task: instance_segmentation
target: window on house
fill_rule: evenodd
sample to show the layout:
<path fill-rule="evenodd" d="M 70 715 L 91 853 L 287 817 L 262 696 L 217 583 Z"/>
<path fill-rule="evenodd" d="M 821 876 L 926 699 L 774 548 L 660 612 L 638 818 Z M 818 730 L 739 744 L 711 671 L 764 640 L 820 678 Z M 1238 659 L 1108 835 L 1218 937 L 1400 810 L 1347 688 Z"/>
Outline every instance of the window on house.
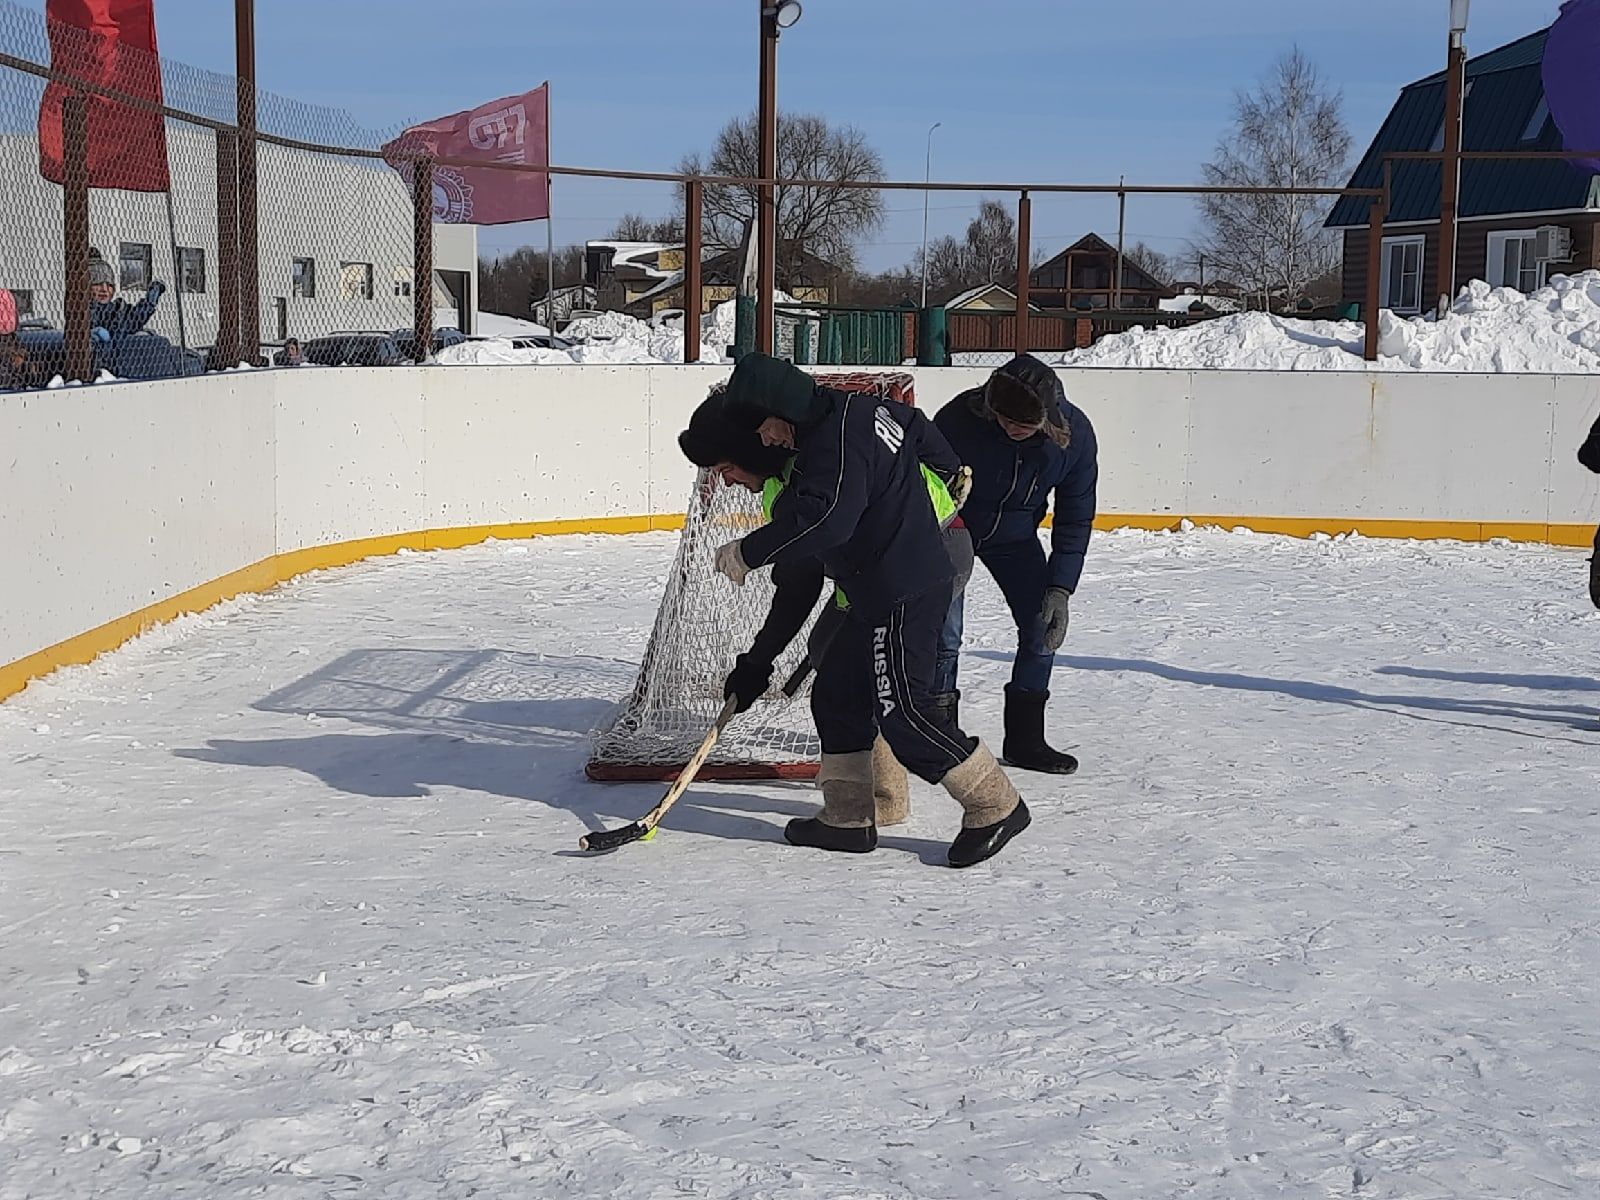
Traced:
<path fill-rule="evenodd" d="M 410 279 L 396 279 L 393 285 L 394 295 L 398 297 L 408 297 L 412 295 L 412 283 Z"/>
<path fill-rule="evenodd" d="M 340 268 L 341 286 L 341 294 L 344 299 L 357 299 L 372 300 L 374 296 L 374 280 L 372 263 L 341 262 Z"/>
<path fill-rule="evenodd" d="M 1546 125 L 1550 119 L 1550 111 L 1547 98 L 1542 94 L 1523 132 L 1521 140 L 1525 142 L 1537 140 L 1542 134 Z"/>
<path fill-rule="evenodd" d="M 1383 306 L 1398 314 L 1417 314 L 1422 309 L 1422 279 L 1425 237 L 1418 235 L 1404 237 L 1384 239 L 1381 269 L 1381 291 L 1384 298 Z"/>
<path fill-rule="evenodd" d="M 136 290 L 148 288 L 153 281 L 152 266 L 152 246 L 147 244 L 121 243 L 119 251 L 120 271 L 120 288 Z"/>
<path fill-rule="evenodd" d="M 1445 119 L 1442 115 L 1437 132 L 1429 148 L 1431 152 L 1437 153 L 1443 149 Z M 1475 81 L 1468 80 L 1463 88 L 1462 101 L 1463 111 L 1470 95 Z"/>
<path fill-rule="evenodd" d="M 314 259 L 307 257 L 297 257 L 291 259 L 291 296 L 295 298 L 311 299 L 316 297 L 316 267 Z"/>
<path fill-rule="evenodd" d="M 1536 256 L 1536 233 L 1532 229 L 1491 233 L 1488 237 L 1487 274 L 1490 286 L 1513 288 L 1524 293 L 1530 293 L 1543 284 L 1544 265 L 1538 262 Z"/>
<path fill-rule="evenodd" d="M 205 265 L 205 254 L 203 248 L 181 247 L 179 251 L 179 280 L 181 292 L 191 294 L 203 294 L 206 290 Z"/>
<path fill-rule="evenodd" d="M 15 299 L 16 313 L 19 318 L 30 316 L 35 314 L 34 299 L 34 291 L 13 288 L 9 289 Z"/>

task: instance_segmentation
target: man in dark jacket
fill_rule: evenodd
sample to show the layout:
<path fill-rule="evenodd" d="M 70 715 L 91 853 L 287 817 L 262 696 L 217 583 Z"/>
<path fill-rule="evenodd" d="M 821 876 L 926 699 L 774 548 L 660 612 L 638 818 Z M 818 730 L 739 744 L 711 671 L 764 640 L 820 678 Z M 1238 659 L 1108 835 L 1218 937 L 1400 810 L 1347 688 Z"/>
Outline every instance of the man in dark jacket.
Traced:
<path fill-rule="evenodd" d="M 973 538 L 975 553 L 1002 590 L 1017 627 L 1018 641 L 1011 680 L 1006 689 L 1003 760 L 1022 769 L 1064 774 L 1077 770 L 1076 759 L 1051 747 L 1044 737 L 1044 715 L 1054 657 L 1067 632 L 1070 597 L 1078 586 L 1096 512 L 1097 442 L 1089 417 L 1068 401 L 1056 372 L 1025 353 L 994 372 L 986 385 L 960 394 L 938 412 L 933 420 L 974 477 L 962 514 Z M 963 631 L 964 596 L 955 596 L 943 630 L 935 682 L 937 704 L 958 714 L 957 666 Z M 1051 552 L 1047 559 L 1037 535 L 1054 494 Z"/>
<path fill-rule="evenodd" d="M 919 777 L 944 786 L 964 809 L 963 828 L 948 851 L 951 866 L 966 867 L 991 857 L 1030 822 L 1028 810 L 986 746 L 938 717 L 930 695 L 939 632 L 948 608 L 954 571 L 921 467 L 927 461 L 955 476 L 961 464 L 923 414 L 901 403 L 817 387 L 799 370 L 763 356 L 745 356 L 724 394 L 714 395 L 698 408 L 679 442 L 687 457 L 729 482 L 759 493 L 770 476 L 787 476 L 768 524 L 718 549 L 717 569 L 741 586 L 748 572 L 768 565 L 786 572 L 815 561 L 848 597 L 849 607 L 818 670 L 811 701 L 825 760 L 818 778 L 825 800 L 818 817 L 791 821 L 784 832 L 790 843 L 835 851 L 866 852 L 876 847 L 871 749 L 880 731 L 896 758 Z M 758 431 L 774 392 L 793 392 L 807 420 L 794 422 L 794 451 L 764 444 Z M 766 680 L 729 681 L 732 694 L 764 692 Z"/>

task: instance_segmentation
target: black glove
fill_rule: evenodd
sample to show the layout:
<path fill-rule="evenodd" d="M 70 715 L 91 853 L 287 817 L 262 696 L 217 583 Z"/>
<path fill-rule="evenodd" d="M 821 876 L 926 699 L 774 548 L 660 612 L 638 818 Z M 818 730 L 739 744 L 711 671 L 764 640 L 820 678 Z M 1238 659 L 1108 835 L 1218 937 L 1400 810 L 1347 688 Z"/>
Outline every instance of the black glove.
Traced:
<path fill-rule="evenodd" d="M 737 657 L 735 668 L 727 677 L 724 692 L 724 698 L 732 697 L 737 699 L 736 711 L 743 714 L 769 689 L 774 664 L 754 659 L 748 653 Z"/>

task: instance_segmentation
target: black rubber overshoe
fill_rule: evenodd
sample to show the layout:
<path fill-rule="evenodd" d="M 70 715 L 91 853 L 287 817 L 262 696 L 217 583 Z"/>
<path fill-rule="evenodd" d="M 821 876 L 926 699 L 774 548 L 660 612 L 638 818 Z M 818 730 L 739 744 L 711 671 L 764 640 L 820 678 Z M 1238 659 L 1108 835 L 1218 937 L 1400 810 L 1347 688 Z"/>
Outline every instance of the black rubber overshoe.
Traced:
<path fill-rule="evenodd" d="M 1031 816 L 1025 803 L 1019 799 L 1017 807 L 1006 818 L 987 826 L 961 830 L 949 849 L 948 856 L 949 865 L 954 868 L 970 867 L 995 855 L 1015 836 L 1027 828 L 1031 822 Z"/>
<path fill-rule="evenodd" d="M 1055 750 L 1045 741 L 1044 732 L 1045 707 L 1049 697 L 1049 692 L 1023 692 L 1006 688 L 1004 717 L 1005 733 L 1002 749 L 1002 761 L 1007 765 L 1034 772 L 1063 775 L 1075 773 L 1080 763 L 1073 755 Z"/>
<path fill-rule="evenodd" d="M 795 818 L 785 826 L 785 839 L 793 845 L 844 853 L 869 853 L 877 848 L 877 831 L 875 826 L 855 827 L 837 827 L 828 825 L 816 818 Z"/>

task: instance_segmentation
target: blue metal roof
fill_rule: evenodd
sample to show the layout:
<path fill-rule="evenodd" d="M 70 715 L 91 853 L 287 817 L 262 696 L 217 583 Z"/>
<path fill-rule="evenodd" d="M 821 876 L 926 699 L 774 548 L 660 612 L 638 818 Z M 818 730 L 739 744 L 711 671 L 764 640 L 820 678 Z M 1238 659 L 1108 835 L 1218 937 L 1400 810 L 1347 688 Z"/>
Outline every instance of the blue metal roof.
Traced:
<path fill-rule="evenodd" d="M 1548 29 L 1544 29 L 1467 61 L 1469 88 L 1463 115 L 1463 150 L 1562 150 L 1560 134 L 1548 117 L 1529 141 L 1522 138 L 1543 100 L 1542 62 Z M 1484 160 L 1463 162 L 1459 212 L 1462 217 L 1584 208 L 1588 202 L 1591 172 L 1562 160 L 1526 162 Z M 1381 187 L 1384 155 L 1396 151 L 1430 151 L 1444 120 L 1445 76 L 1442 72 L 1406 86 L 1350 180 L 1351 187 Z M 1409 161 L 1392 163 L 1392 206 L 1385 219 L 1390 222 L 1438 220 L 1442 166 L 1436 162 Z M 1325 225 L 1333 228 L 1366 225 L 1372 200 L 1347 196 L 1336 203 Z"/>

